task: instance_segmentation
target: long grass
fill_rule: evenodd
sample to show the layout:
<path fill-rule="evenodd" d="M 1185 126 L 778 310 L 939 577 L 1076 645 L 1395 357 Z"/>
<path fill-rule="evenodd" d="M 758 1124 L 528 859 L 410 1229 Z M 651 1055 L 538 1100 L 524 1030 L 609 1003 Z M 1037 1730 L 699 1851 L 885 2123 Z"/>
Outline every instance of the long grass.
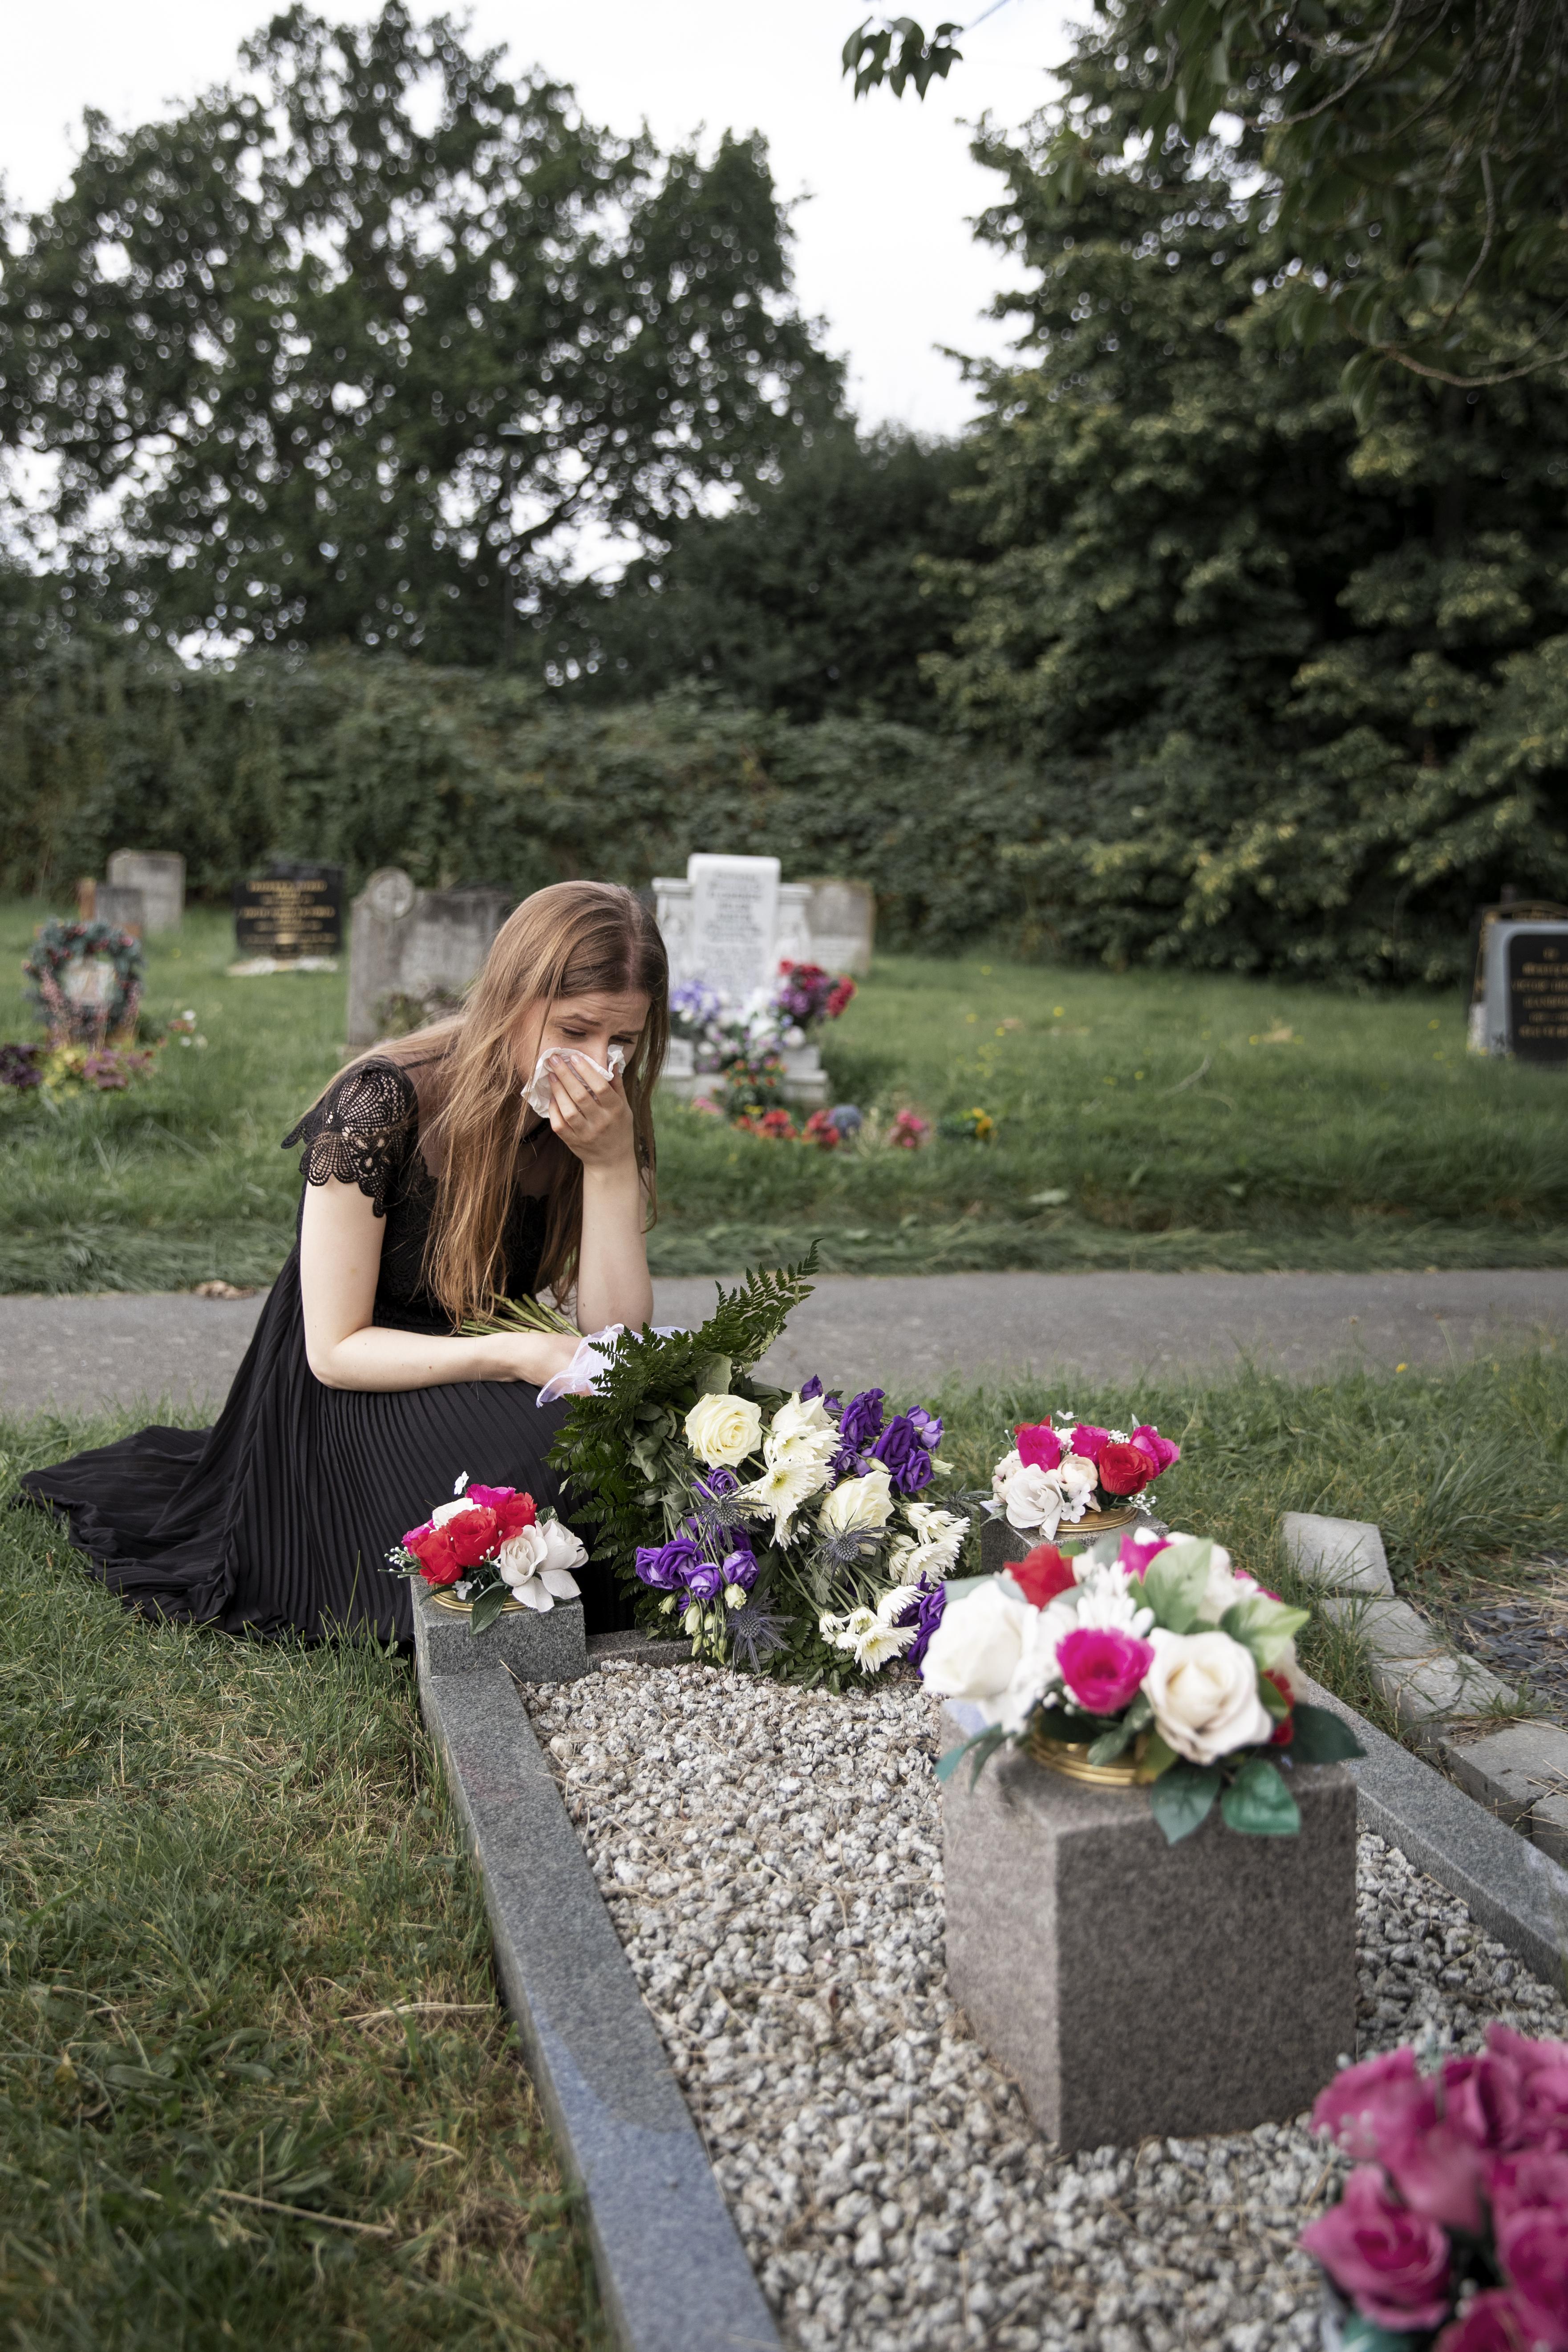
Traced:
<path fill-rule="evenodd" d="M 826 1043 L 836 1098 L 941 1116 L 979 1106 L 997 1123 L 989 1143 L 939 1139 L 923 1151 L 833 1152 L 763 1139 L 673 1107 L 660 1108 L 660 1216 L 650 1250 L 658 1272 L 709 1272 L 795 1256 L 816 1236 L 829 1270 L 1568 1265 L 1568 1076 L 1467 1056 L 1460 999 L 1415 992 L 1380 1003 L 1268 982 L 1005 965 L 974 960 L 884 959 Z M 299 1175 L 280 1139 L 344 1055 L 345 973 L 231 980 L 232 927 L 225 915 L 193 909 L 178 940 L 151 942 L 149 1011 L 195 1010 L 206 1046 L 167 1047 L 153 1080 L 123 1095 L 49 1103 L 0 1089 L 0 1290 L 147 1289 L 268 1279 L 291 1242 Z M 16 968 L 43 908 L 14 900 L 0 906 L 0 953 Z M 0 989 L 0 1035 L 31 1034 L 19 984 Z"/>
<path fill-rule="evenodd" d="M 495 1994 L 482 1906 L 418 1721 L 409 1664 L 366 1645 L 302 1649 L 142 1623 L 81 1572 L 51 1521 L 30 1507 L 5 1508 L 17 1470 L 100 1431 L 37 1423 L 0 1430 L 0 1664 L 5 1720 L 0 1851 L 0 2337 L 29 2352 L 206 2352 L 230 2342 L 309 2352 L 425 2352 L 431 2343 L 480 2352 L 540 2352 L 601 2342 L 585 2255 L 530 2085 Z"/>

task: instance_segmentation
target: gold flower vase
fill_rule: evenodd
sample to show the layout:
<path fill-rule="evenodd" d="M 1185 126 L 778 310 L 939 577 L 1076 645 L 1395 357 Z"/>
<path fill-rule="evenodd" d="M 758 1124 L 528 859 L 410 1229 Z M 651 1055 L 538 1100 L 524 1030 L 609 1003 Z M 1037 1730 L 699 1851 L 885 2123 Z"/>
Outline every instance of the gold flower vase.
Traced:
<path fill-rule="evenodd" d="M 1027 1752 L 1037 1762 L 1071 1780 L 1103 1789 L 1130 1789 L 1149 1785 L 1155 1775 L 1146 1769 L 1147 1733 L 1138 1735 L 1130 1751 L 1110 1763 L 1096 1765 L 1089 1761 L 1089 1743 L 1068 1742 L 1051 1738 L 1036 1727 L 1026 1740 Z"/>

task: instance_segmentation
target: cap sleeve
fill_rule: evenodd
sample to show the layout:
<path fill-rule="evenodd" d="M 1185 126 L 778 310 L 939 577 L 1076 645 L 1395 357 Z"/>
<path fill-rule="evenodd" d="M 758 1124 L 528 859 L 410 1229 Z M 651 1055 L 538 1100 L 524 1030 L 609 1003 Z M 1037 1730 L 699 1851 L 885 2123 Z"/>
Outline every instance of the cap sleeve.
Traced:
<path fill-rule="evenodd" d="M 331 1180 L 356 1185 L 371 1200 L 375 1215 L 384 1216 L 390 1193 L 405 1166 L 417 1129 L 417 1097 L 412 1082 L 398 1064 L 378 1060 L 359 1064 L 341 1075 L 284 1139 L 283 1149 L 304 1144 L 300 1168 L 307 1184 L 321 1185 Z"/>

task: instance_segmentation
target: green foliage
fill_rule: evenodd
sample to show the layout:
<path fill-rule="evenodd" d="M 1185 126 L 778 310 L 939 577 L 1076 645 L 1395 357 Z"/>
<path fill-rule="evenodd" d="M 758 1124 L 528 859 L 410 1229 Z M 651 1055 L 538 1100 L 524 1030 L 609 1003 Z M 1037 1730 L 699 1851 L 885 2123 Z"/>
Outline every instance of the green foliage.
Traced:
<path fill-rule="evenodd" d="M 1220 1791 L 1221 1775 L 1218 1767 L 1200 1768 L 1180 1759 L 1161 1773 L 1149 1788 L 1152 1815 L 1169 1844 L 1173 1844 L 1194 1832 L 1207 1818 Z"/>
<path fill-rule="evenodd" d="M 789 303 L 785 228 L 760 140 L 721 139 L 710 161 L 599 131 L 542 74 L 509 79 L 496 53 L 471 53 L 450 18 L 419 24 L 391 0 L 368 25 L 333 25 L 295 5 L 245 47 L 242 79 L 125 134 L 93 114 L 70 188 L 49 208 L 23 221 L 0 268 L 0 441 L 58 463 L 52 523 L 70 564 L 104 601 L 172 639 L 418 646 L 436 660 L 507 661 L 519 603 L 552 576 L 557 533 L 586 523 L 657 536 L 713 485 L 746 481 L 777 457 L 806 420 L 837 411 L 839 377 Z M 112 530 L 98 519 L 105 497 L 117 502 Z"/>
<path fill-rule="evenodd" d="M 668 553 L 634 562 L 612 589 L 586 586 L 556 600 L 539 635 L 550 677 L 573 702 L 601 704 L 655 696 L 673 679 L 711 686 L 740 705 L 810 722 L 831 713 L 929 721 L 934 698 L 919 667 L 923 656 L 949 650 L 963 605 L 957 591 L 931 574 L 926 561 L 973 557 L 983 553 L 972 498 L 977 466 L 969 444 L 929 444 L 889 429 L 861 436 L 846 428 L 816 435 L 783 459 L 776 480 L 753 486 L 744 503 L 724 517 L 696 516 L 678 527 Z"/>
<path fill-rule="evenodd" d="M 1358 1739 L 1339 1716 L 1329 1709 L 1300 1700 L 1293 1709 L 1293 1735 L 1289 1745 L 1291 1760 L 1298 1765 L 1320 1764 L 1350 1759 L 1365 1754 Z"/>
<path fill-rule="evenodd" d="M 1220 1796 L 1221 1813 L 1226 1826 L 1241 1834 L 1280 1836 L 1300 1834 L 1300 1816 L 1299 1806 L 1276 1765 L 1264 1758 L 1253 1757 L 1243 1762 Z"/>
<path fill-rule="evenodd" d="M 124 1432 L 49 1420 L 0 1430 L 0 1670 L 5 1692 L 5 1775 L 0 1803 L 0 2201 L 6 2229 L 0 2308 L 13 2341 L 139 2352 L 249 2342 L 324 2352 L 354 2341 L 410 2352 L 438 2341 L 461 2352 L 558 2352 L 600 2343 L 589 2262 L 495 1982 L 485 1906 L 424 1735 L 411 1666 L 373 1646 L 247 1642 L 137 1618 L 87 1573 L 48 1515 L 12 1505 L 19 1472 Z"/>

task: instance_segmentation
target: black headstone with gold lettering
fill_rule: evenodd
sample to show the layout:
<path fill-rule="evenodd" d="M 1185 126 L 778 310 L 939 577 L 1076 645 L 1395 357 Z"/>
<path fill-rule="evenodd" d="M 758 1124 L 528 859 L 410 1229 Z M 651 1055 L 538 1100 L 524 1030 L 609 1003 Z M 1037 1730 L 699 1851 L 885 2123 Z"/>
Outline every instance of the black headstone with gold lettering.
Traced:
<path fill-rule="evenodd" d="M 1511 1051 L 1518 1059 L 1548 1064 L 1568 1064 L 1568 924 L 1540 928 L 1511 928 L 1507 942 L 1508 1034 Z"/>
<path fill-rule="evenodd" d="M 343 866 L 278 860 L 260 877 L 236 885 L 234 898 L 237 947 L 242 956 L 286 961 L 338 955 L 342 939 Z"/>

